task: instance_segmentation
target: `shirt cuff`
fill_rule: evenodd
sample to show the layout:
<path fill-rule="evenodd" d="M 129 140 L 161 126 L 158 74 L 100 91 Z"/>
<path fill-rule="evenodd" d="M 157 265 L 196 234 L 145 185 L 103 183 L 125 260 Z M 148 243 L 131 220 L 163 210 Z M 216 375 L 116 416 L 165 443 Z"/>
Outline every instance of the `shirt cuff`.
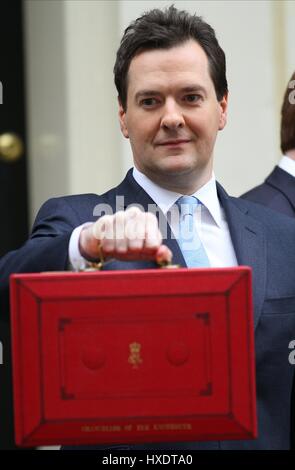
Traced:
<path fill-rule="evenodd" d="M 87 222 L 75 228 L 72 233 L 70 238 L 68 251 L 69 255 L 69 265 L 70 263 L 69 269 L 73 271 L 77 271 L 84 270 L 90 263 L 84 258 L 82 256 L 79 249 L 79 240 L 80 234 L 83 228 L 92 225 L 92 222 Z"/>

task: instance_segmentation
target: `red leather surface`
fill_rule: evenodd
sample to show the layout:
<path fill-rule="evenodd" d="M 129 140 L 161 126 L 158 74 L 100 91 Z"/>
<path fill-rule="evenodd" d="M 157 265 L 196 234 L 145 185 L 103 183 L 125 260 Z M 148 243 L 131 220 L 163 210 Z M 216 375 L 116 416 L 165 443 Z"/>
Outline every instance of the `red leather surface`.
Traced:
<path fill-rule="evenodd" d="M 250 267 L 218 269 L 184 269 L 100 272 L 96 273 L 58 273 L 20 274 L 11 276 L 11 295 L 16 443 L 20 445 L 114 443 L 225 439 L 250 439 L 256 436 L 255 371 Z"/>

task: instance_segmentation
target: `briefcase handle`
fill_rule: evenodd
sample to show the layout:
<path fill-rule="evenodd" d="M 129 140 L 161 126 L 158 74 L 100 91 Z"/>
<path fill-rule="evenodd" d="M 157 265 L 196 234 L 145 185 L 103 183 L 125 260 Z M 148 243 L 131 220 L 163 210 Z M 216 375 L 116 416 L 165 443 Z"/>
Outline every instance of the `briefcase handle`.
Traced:
<path fill-rule="evenodd" d="M 82 272 L 97 271 L 101 271 L 105 265 L 114 260 L 114 258 L 112 258 L 106 261 L 103 254 L 101 247 L 99 245 L 99 255 L 100 261 L 98 262 L 88 262 L 87 267 L 81 270 Z M 171 260 L 170 262 L 162 261 L 155 261 L 158 266 L 158 268 L 165 269 L 169 269 L 180 268 L 180 265 L 174 264 L 172 264 Z"/>

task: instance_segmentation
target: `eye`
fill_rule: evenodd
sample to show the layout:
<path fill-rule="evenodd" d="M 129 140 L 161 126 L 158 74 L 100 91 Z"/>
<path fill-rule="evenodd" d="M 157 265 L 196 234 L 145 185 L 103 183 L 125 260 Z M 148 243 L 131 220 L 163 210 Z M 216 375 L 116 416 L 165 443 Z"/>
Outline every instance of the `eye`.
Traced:
<path fill-rule="evenodd" d="M 140 105 L 144 107 L 150 107 L 155 106 L 158 102 L 159 101 L 155 98 L 145 98 L 140 101 Z"/>
<path fill-rule="evenodd" d="M 184 100 L 189 103 L 197 103 L 202 99 L 201 95 L 195 94 L 188 94 L 190 95 L 185 95 Z"/>

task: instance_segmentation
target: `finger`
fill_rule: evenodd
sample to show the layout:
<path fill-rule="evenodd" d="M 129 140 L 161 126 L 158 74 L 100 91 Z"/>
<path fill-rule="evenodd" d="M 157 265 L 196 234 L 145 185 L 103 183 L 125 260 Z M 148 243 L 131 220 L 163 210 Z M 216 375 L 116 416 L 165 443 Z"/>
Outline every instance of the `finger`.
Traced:
<path fill-rule="evenodd" d="M 135 206 L 131 206 L 124 212 L 126 219 L 126 221 L 133 218 L 136 218 L 138 215 L 143 213 L 139 208 Z"/>
<path fill-rule="evenodd" d="M 146 214 L 139 210 L 133 213 L 130 217 L 127 217 L 125 228 L 125 235 L 128 245 L 127 249 L 133 251 L 140 251 L 143 249 L 145 240 L 145 218 Z"/>
<path fill-rule="evenodd" d="M 114 237 L 115 241 L 115 252 L 120 253 L 125 253 L 127 250 L 128 245 L 127 240 L 125 234 L 125 227 L 126 217 L 125 212 L 121 211 L 118 211 L 114 216 L 114 225 L 115 233 Z"/>
<path fill-rule="evenodd" d="M 165 245 L 161 245 L 158 249 L 155 255 L 155 259 L 158 264 L 167 263 L 171 263 L 172 261 L 172 253 L 170 249 Z"/>
<path fill-rule="evenodd" d="M 162 236 L 158 226 L 158 222 L 157 218 L 154 214 L 150 213 L 146 213 L 145 224 L 145 247 L 149 250 L 158 248 L 162 243 Z"/>
<path fill-rule="evenodd" d="M 106 215 L 98 219 L 94 225 L 93 232 L 95 236 L 99 242 L 100 246 L 104 253 L 108 253 L 109 254 L 113 252 L 115 247 L 114 236 L 114 217 L 110 215 Z"/>

